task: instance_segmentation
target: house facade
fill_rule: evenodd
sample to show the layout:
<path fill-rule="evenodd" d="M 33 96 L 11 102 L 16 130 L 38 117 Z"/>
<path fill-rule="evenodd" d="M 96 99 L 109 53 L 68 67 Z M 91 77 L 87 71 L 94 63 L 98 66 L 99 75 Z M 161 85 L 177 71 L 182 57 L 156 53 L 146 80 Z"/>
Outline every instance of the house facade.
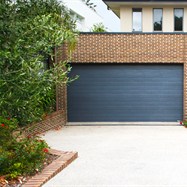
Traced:
<path fill-rule="evenodd" d="M 181 1 L 155 0 L 149 1 L 151 0 L 138 1 L 120 0 L 122 1 L 105 0 L 105 2 L 108 6 L 111 9 L 120 17 L 121 23 L 121 31 L 124 32 L 187 32 L 187 2 L 185 1 Z"/>
<path fill-rule="evenodd" d="M 185 31 L 186 9 L 184 1 L 113 1 L 105 0 L 105 2 L 116 14 L 120 13 L 123 32 L 113 33 L 81 33 L 79 37 L 76 49 L 72 55 L 71 64 L 72 70 L 69 76 L 72 77 L 79 74 L 79 78 L 65 88 L 61 90 L 60 98 L 61 102 L 60 107 L 64 112 L 65 121 L 71 124 L 94 124 L 100 122 L 103 124 L 127 124 L 131 123 L 142 124 L 180 124 L 178 122 L 187 118 L 187 35 Z M 57 57 L 59 61 L 66 58 L 66 46 L 62 46 L 59 50 L 61 55 Z M 146 24 L 144 16 L 146 9 L 150 14 L 146 18 L 151 20 Z M 141 22 L 142 27 L 138 27 Z M 132 22 L 135 20 L 137 25 Z"/>

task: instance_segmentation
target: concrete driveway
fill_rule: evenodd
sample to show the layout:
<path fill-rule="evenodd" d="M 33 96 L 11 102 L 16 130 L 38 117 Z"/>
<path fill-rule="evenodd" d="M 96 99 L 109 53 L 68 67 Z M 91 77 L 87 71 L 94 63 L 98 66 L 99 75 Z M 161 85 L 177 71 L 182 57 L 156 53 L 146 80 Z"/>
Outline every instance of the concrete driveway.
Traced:
<path fill-rule="evenodd" d="M 77 159 L 64 170 L 57 175 L 44 185 L 44 187 L 183 187 L 181 186 L 187 187 L 187 129 L 180 126 L 104 126 L 100 127 L 94 126 L 83 127 L 79 126 L 69 126 L 71 127 L 66 127 L 59 131 L 49 131 L 44 137 L 52 148 L 68 151 L 78 151 L 80 157 Z"/>

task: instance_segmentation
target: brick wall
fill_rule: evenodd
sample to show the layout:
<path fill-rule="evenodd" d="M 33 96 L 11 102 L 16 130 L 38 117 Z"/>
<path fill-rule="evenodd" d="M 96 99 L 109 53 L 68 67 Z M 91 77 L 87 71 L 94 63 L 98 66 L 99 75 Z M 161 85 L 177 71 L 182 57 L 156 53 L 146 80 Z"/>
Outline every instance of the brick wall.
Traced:
<path fill-rule="evenodd" d="M 72 57 L 72 62 L 87 63 L 93 62 L 94 63 L 155 63 L 185 63 L 186 58 L 185 54 L 186 50 L 185 45 L 186 45 L 185 41 L 187 41 L 187 35 L 179 34 L 81 34 L 78 42 L 77 47 Z"/>
<path fill-rule="evenodd" d="M 72 56 L 71 62 L 74 63 L 179 63 L 184 64 L 184 113 L 184 119 L 187 119 L 187 63 L 187 34 L 167 33 L 160 33 L 162 34 L 154 33 L 147 34 L 145 33 L 140 34 L 130 33 L 82 33 L 79 37 L 77 46 Z M 67 50 L 67 46 L 63 46 L 58 49 L 59 55 L 58 56 L 58 60 L 66 59 L 67 55 L 65 52 Z M 67 99 L 66 91 L 64 96 L 65 102 Z M 67 111 L 66 106 L 64 106 L 64 110 Z"/>
<path fill-rule="evenodd" d="M 24 133 L 26 136 L 31 135 L 35 135 L 40 134 L 52 129 L 57 129 L 62 127 L 66 123 L 63 110 L 59 110 L 59 111 L 53 113 L 47 116 L 43 119 L 43 121 L 33 124 L 29 125 L 25 130 L 24 128 Z"/>

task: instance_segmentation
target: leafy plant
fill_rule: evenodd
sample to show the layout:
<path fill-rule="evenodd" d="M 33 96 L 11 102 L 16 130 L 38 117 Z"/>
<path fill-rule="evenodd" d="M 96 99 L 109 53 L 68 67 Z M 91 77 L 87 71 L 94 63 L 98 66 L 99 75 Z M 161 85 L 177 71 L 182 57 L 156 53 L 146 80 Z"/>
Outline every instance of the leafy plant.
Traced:
<path fill-rule="evenodd" d="M 99 24 L 94 24 L 92 28 L 91 27 L 91 32 L 107 32 L 107 28 L 102 24 L 104 23 L 97 23 Z"/>
<path fill-rule="evenodd" d="M 187 121 L 185 120 L 183 121 L 181 121 L 180 124 L 185 126 L 186 128 L 187 126 Z"/>
<path fill-rule="evenodd" d="M 5 0 L 0 2 L 0 85 L 0 115 L 5 116 L 9 116 L 18 120 L 19 125 L 25 125 L 40 120 L 43 114 L 54 110 L 55 100 L 55 87 L 59 84 L 64 84 L 68 82 L 67 75 L 71 68 L 67 63 L 67 61 L 61 61 L 57 63 L 53 63 L 56 55 L 57 57 L 59 53 L 55 53 L 57 47 L 67 43 L 69 44 L 69 53 L 75 48 L 77 34 L 74 32 L 75 24 L 71 19 L 68 11 L 61 3 L 56 0 Z"/>
<path fill-rule="evenodd" d="M 42 140 L 37 137 L 30 137 L 32 136 L 24 137 L 25 136 L 21 133 L 22 132 L 17 130 L 18 125 L 16 120 L 14 119 L 6 119 L 2 117 L 0 117 L 0 170 L 0 175 L 6 176 L 6 178 L 15 178 L 21 175 L 33 174 L 34 173 L 42 168 L 44 162 L 46 157 L 46 153 L 48 152 L 48 146 L 46 142 Z"/>

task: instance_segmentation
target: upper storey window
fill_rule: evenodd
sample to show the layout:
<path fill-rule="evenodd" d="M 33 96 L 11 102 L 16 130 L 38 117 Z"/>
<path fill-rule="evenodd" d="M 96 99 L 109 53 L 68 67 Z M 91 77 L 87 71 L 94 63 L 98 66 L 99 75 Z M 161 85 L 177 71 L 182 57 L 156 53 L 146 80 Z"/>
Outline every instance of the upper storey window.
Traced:
<path fill-rule="evenodd" d="M 133 8 L 133 32 L 141 32 L 142 30 L 142 9 L 140 8 Z"/>
<path fill-rule="evenodd" d="M 163 18 L 163 10 L 161 9 L 153 9 L 153 23 L 154 21 L 153 26 L 154 31 L 162 31 L 162 26 L 163 20 L 162 22 Z"/>
<path fill-rule="evenodd" d="M 175 9 L 174 10 L 174 31 L 183 31 L 183 23 L 184 9 L 181 9 L 177 8 Z"/>

